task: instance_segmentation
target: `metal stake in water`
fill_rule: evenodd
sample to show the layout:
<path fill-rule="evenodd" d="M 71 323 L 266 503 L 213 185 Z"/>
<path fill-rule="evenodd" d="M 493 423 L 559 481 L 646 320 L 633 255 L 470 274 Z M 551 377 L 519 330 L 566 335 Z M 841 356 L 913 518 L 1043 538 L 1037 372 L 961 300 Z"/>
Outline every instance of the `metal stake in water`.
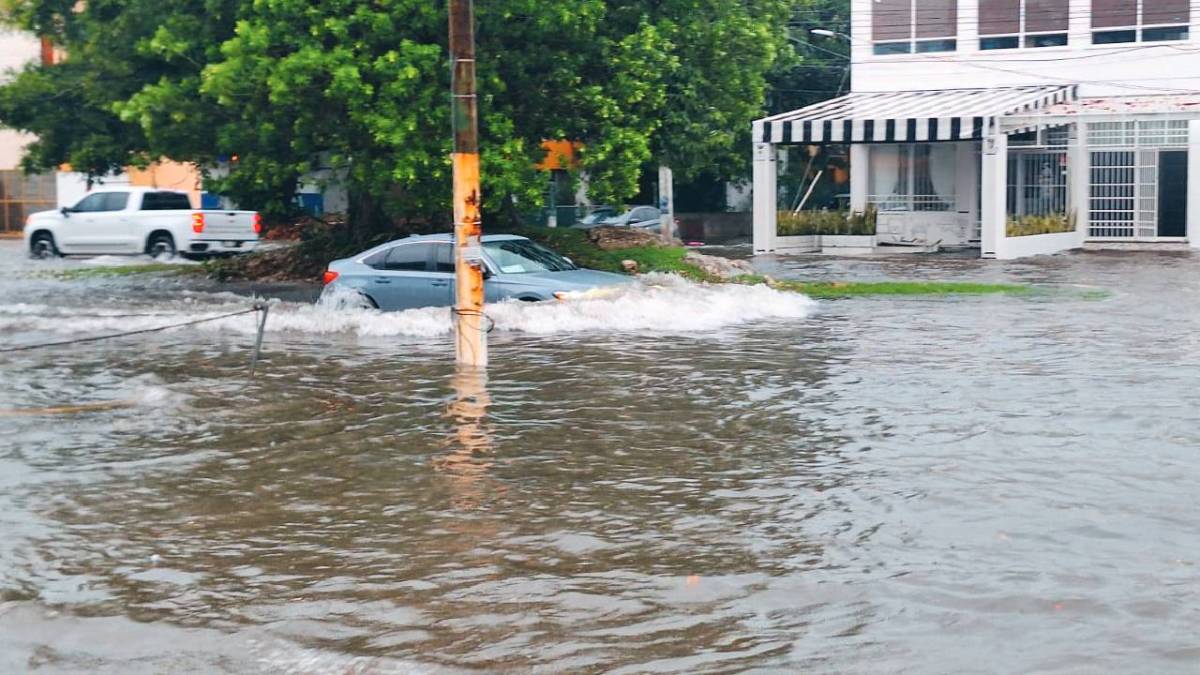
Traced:
<path fill-rule="evenodd" d="M 264 302 L 255 304 L 255 309 L 259 311 L 259 319 L 256 339 L 250 365 L 250 372 L 251 378 L 255 376 L 257 362 L 258 362 L 264 337 L 265 327 L 267 321 L 269 310 L 269 304 Z"/>

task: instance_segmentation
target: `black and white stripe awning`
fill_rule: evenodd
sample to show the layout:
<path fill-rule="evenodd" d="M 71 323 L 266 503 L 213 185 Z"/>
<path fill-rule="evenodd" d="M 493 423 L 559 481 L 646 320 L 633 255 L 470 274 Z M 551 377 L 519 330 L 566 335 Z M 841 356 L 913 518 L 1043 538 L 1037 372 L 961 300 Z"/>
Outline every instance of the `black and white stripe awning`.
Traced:
<path fill-rule="evenodd" d="M 754 122 L 754 142 L 783 144 L 808 143 L 867 143 L 978 140 L 984 137 L 990 120 L 1008 115 L 1028 113 L 1077 98 L 1077 86 L 1050 85 L 1046 86 L 864 93 L 854 93 Z"/>

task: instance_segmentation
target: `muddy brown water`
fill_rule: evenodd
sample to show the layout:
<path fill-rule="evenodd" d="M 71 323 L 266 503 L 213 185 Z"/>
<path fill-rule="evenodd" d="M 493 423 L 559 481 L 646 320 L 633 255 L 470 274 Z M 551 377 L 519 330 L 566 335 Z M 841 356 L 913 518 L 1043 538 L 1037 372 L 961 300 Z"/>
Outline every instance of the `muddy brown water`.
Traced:
<path fill-rule="evenodd" d="M 438 329 L 409 329 L 439 317 L 341 319 L 281 303 L 257 380 L 245 376 L 250 327 L 232 324 L 0 358 L 0 673 L 360 673 L 435 672 L 1194 673 L 1200 670 L 1200 310 L 1200 256 L 1079 254 L 1018 263 L 933 258 L 760 260 L 773 273 L 813 278 L 937 278 L 1038 283 L 1046 292 L 1023 297 L 860 299 L 769 312 L 774 296 L 687 299 L 604 308 L 607 331 L 569 314 L 523 313 L 493 337 L 493 365 L 486 380 L 456 373 Z M 52 339 L 239 308 L 246 300 L 175 278 L 57 280 L 39 274 L 88 262 L 29 264 L 7 243 L 0 251 L 0 326 L 6 345 Z"/>

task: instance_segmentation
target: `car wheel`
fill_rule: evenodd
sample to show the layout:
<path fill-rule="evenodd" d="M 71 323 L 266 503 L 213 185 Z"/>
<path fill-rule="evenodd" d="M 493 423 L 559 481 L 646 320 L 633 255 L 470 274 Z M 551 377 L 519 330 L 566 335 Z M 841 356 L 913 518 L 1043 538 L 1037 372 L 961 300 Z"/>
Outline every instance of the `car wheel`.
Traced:
<path fill-rule="evenodd" d="M 170 234 L 160 233 L 151 237 L 147 246 L 147 252 L 152 258 L 159 259 L 171 259 L 176 256 L 177 250 L 173 238 Z"/>
<path fill-rule="evenodd" d="M 30 251 L 30 256 L 35 259 L 48 259 L 62 256 L 57 249 L 52 235 L 45 232 L 40 232 L 31 238 Z"/>

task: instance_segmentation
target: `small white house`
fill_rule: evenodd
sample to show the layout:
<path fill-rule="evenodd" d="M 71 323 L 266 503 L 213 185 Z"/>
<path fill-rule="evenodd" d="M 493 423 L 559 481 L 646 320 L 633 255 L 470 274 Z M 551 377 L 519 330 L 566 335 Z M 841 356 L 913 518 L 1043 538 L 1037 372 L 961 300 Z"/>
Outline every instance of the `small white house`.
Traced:
<path fill-rule="evenodd" d="M 853 88 L 849 95 L 754 122 L 754 247 L 757 252 L 785 251 L 801 245 L 792 237 L 779 236 L 778 157 L 785 146 L 837 143 L 850 146 L 850 211 L 876 214 L 876 242 L 980 246 L 982 257 L 1006 259 L 1083 247 L 1088 242 L 1186 243 L 1200 248 L 1200 0 L 852 0 L 852 49 Z"/>

